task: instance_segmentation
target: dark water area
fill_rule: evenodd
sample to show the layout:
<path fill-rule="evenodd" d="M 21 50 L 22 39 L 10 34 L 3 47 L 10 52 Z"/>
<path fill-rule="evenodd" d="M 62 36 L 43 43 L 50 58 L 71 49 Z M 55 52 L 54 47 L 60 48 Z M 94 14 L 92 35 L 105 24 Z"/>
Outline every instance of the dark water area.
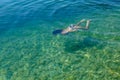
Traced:
<path fill-rule="evenodd" d="M 120 1 L 118 0 L 60 0 L 32 0 L 1 0 L 0 3 L 0 61 L 0 80 L 119 80 L 120 78 L 120 20 Z M 52 34 L 53 31 L 59 29 L 64 29 L 71 24 L 75 24 L 82 19 L 91 19 L 90 25 L 90 29 L 86 31 L 82 30 L 66 35 L 56 35 L 56 36 Z"/>
<path fill-rule="evenodd" d="M 23 0 L 19 1 L 11 0 L 4 0 L 6 1 L 1 1 L 0 10 L 0 24 L 1 28 L 3 28 L 15 26 L 23 26 L 23 24 L 28 23 L 32 21 L 48 21 L 52 21 L 52 22 L 56 20 L 59 21 L 63 21 L 65 19 L 69 19 L 80 18 L 77 16 L 81 16 L 81 18 L 84 18 L 84 15 L 86 15 L 86 18 L 90 18 L 93 19 L 98 18 L 93 15 L 97 15 L 101 14 L 103 16 L 107 16 L 110 12 L 114 12 L 111 14 L 115 14 L 116 12 L 116 16 L 119 15 L 119 11 L 120 5 L 119 7 L 120 2 L 117 0 L 108 0 L 104 1 L 104 0 L 99 1 L 93 0 L 92 1 L 88 0 L 55 0 L 48 1 L 40 0 L 35 1 L 31 0 L 27 1 Z"/>

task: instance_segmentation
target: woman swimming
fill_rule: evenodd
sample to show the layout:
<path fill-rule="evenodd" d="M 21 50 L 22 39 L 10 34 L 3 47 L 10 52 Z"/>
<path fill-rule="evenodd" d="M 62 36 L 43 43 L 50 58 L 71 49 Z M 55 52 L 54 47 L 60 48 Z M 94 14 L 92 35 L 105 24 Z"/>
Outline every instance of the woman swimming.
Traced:
<path fill-rule="evenodd" d="M 88 20 L 82 19 L 81 21 L 76 24 L 77 25 L 72 24 L 65 29 L 61 30 L 63 29 L 53 31 L 53 34 L 56 34 L 54 35 L 59 34 L 68 34 L 68 33 L 76 31 L 81 29 L 86 30 L 90 29 L 89 28 L 89 26 L 90 20 Z M 86 21 L 86 26 L 84 27 L 80 26 L 81 23 Z"/>

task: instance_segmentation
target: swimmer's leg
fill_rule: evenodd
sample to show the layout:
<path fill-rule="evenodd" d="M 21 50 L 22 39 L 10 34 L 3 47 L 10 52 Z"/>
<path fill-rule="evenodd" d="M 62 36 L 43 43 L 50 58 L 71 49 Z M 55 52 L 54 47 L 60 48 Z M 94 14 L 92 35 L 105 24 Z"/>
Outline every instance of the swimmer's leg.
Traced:
<path fill-rule="evenodd" d="M 80 26 L 76 26 L 73 28 L 78 29 L 88 30 L 89 28 L 89 26 L 90 20 L 87 20 L 86 25 L 85 27 Z"/>
<path fill-rule="evenodd" d="M 89 26 L 90 20 L 87 20 L 86 24 L 85 29 L 89 29 Z"/>
<path fill-rule="evenodd" d="M 85 21 L 85 19 L 82 19 L 81 21 L 76 24 L 76 26 L 79 26 L 81 23 Z"/>

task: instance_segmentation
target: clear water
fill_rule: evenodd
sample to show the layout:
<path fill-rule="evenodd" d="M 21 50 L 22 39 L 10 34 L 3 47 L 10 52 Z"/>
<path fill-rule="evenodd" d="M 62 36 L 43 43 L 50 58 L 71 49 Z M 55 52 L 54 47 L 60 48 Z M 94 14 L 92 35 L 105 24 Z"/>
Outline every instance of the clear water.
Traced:
<path fill-rule="evenodd" d="M 0 80 L 120 80 L 120 0 L 1 0 L 0 3 Z M 51 34 L 53 30 L 66 28 L 70 23 L 76 23 L 83 18 L 92 20 L 90 24 L 90 29 L 87 31 L 80 31 L 68 34 L 69 35 L 59 35 L 55 36 Z"/>

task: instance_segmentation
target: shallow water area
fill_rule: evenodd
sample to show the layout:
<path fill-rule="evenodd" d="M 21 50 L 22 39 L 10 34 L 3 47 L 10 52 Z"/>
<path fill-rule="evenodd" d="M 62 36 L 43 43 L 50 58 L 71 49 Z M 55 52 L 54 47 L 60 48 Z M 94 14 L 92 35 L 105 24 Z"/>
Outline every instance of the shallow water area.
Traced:
<path fill-rule="evenodd" d="M 120 39 L 120 19 L 119 21 L 120 15 L 120 0 L 108 0 L 104 1 L 104 0 L 99 1 L 95 0 L 53 0 L 49 1 L 39 0 L 35 1 L 31 0 L 28 1 L 24 0 L 19 1 L 11 0 L 0 1 L 0 59 L 0 80 L 119 80 L 120 78 Z M 76 32 L 70 33 L 66 35 L 53 35 L 52 32 L 58 29 L 63 29 L 72 24 L 76 23 L 83 18 L 87 19 L 91 19 L 90 25 L 90 29 L 86 31 L 80 30 Z"/>

